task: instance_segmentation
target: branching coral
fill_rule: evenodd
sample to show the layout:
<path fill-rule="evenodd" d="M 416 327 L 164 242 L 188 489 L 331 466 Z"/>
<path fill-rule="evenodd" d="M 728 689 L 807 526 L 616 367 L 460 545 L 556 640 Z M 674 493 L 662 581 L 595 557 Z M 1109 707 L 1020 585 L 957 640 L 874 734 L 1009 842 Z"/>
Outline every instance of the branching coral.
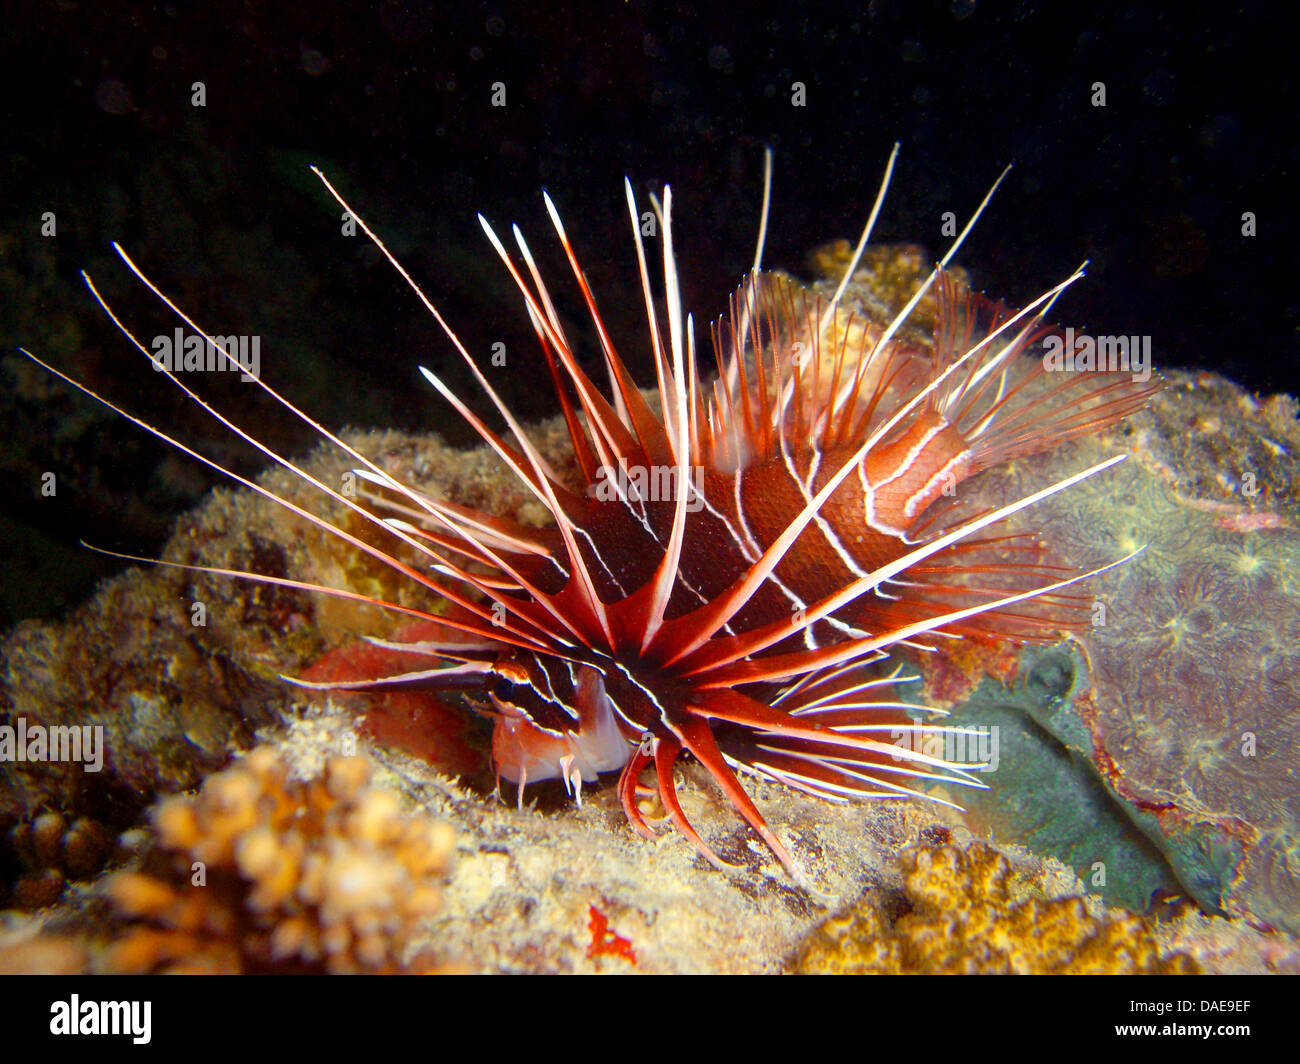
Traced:
<path fill-rule="evenodd" d="M 256 749 L 237 766 L 208 778 L 198 796 L 166 798 L 152 813 L 159 844 L 140 871 L 117 873 L 104 887 L 117 916 L 129 923 L 103 956 L 104 969 L 123 972 L 283 971 L 384 972 L 435 969 L 436 957 L 405 955 L 420 926 L 441 907 L 440 883 L 450 866 L 455 835 L 449 825 L 401 812 L 396 794 L 370 786 L 370 764 L 358 757 L 330 759 L 320 779 L 291 781 L 285 764 L 270 747 Z"/>
<path fill-rule="evenodd" d="M 796 970 L 807 973 L 997 973 L 1034 974 L 1074 973 L 1169 974 L 1197 972 L 1195 961 L 1181 953 L 1165 955 L 1146 920 L 1133 914 L 1093 916 L 1081 896 L 1045 898 L 996 851 L 978 842 L 965 850 L 954 846 L 918 847 L 903 854 L 904 894 L 901 914 L 891 919 L 876 900 L 826 921 L 794 961 Z"/>

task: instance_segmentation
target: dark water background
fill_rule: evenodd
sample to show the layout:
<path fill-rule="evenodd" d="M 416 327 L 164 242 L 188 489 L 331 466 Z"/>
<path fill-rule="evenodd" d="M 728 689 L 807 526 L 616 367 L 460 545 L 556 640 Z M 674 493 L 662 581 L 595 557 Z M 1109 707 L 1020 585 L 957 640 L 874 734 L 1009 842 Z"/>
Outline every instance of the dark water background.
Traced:
<path fill-rule="evenodd" d="M 416 363 L 433 365 L 468 396 L 470 383 L 432 321 L 362 239 L 341 237 L 339 215 L 305 167 L 318 162 L 397 251 L 480 358 L 502 341 L 511 356 L 496 380 L 527 419 L 553 412 L 520 306 L 474 220 L 480 209 L 500 228 L 518 220 L 552 276 L 561 270 L 538 190 L 552 191 L 624 353 L 648 383 L 634 262 L 620 183 L 627 173 L 640 191 L 673 183 L 685 298 L 702 322 L 718 314 L 753 254 L 764 144 L 776 149 L 775 196 L 766 262 L 801 272 L 808 249 L 835 236 L 854 237 L 868 213 L 891 143 L 902 142 L 901 162 L 876 238 L 942 247 L 942 213 L 966 217 L 1006 162 L 1016 167 L 961 256 L 979 286 L 1008 302 L 1030 298 L 1089 257 L 1091 274 L 1059 306 L 1061 321 L 1111 334 L 1150 335 L 1157 367 L 1213 368 L 1258 391 L 1298 391 L 1295 64 L 1284 19 L 1264 3 L 1160 11 L 1136 4 L 997 4 L 970 0 L 852 5 L 519 4 L 249 3 L 200 5 L 42 3 L 7 6 L 0 60 L 0 343 L 2 625 L 65 610 L 115 567 L 75 546 L 79 538 L 148 554 L 211 483 L 203 472 L 13 357 L 20 343 L 247 473 L 262 464 L 176 396 L 98 311 L 77 275 L 86 268 L 145 339 L 176 327 L 112 256 L 115 238 L 213 332 L 260 335 L 264 377 L 331 425 L 388 425 L 469 440 L 458 420 L 418 379 Z M 219 379 L 205 384 L 269 443 L 302 452 L 312 437 L 274 409 L 250 405 L 251 386 Z M 562 311 L 581 322 L 576 293 L 563 287 Z M 1242 237 L 1242 213 L 1256 214 L 1259 235 Z M 41 496 L 41 474 L 53 471 L 58 494 Z M 56 236 L 41 236 L 44 212 L 54 212 Z M 491 106 L 496 82 L 505 84 L 506 107 Z M 804 84 L 806 106 L 792 106 L 795 82 Z M 1100 81 L 1107 105 L 1092 105 Z"/>

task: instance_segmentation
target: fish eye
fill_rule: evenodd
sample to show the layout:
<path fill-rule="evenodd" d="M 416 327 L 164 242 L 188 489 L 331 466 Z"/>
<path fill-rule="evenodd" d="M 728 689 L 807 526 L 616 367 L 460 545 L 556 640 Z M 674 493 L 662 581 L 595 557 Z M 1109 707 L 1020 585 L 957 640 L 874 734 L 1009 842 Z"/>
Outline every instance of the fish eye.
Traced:
<path fill-rule="evenodd" d="M 518 685 L 504 677 L 500 677 L 496 681 L 492 688 L 492 694 L 498 699 L 502 701 L 510 701 L 516 690 Z"/>

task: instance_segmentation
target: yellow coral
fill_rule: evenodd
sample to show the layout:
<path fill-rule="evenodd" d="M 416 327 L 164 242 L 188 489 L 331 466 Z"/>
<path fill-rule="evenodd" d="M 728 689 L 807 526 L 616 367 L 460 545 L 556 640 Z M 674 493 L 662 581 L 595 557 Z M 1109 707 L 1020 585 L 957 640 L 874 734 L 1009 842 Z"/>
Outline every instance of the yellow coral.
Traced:
<path fill-rule="evenodd" d="M 825 922 L 811 937 L 795 961 L 795 970 L 808 973 L 1009 973 L 1021 974 L 1188 973 L 1198 970 L 1194 960 L 1182 953 L 1165 954 L 1147 922 L 1136 914 L 1115 912 L 1093 917 L 1082 897 L 1049 898 L 1035 895 L 1033 881 L 1016 873 L 1002 854 L 978 842 L 964 850 L 954 846 L 920 847 L 903 854 L 905 912 L 892 919 L 881 907 L 878 896 Z"/>
<path fill-rule="evenodd" d="M 449 825 L 402 813 L 396 795 L 370 786 L 370 765 L 359 757 L 330 759 L 321 778 L 303 782 L 289 781 L 287 767 L 271 747 L 257 748 L 236 767 L 209 778 L 198 795 L 168 798 L 152 814 L 160 846 L 146 871 L 117 873 L 104 886 L 116 914 L 128 926 L 105 953 L 103 967 L 112 971 L 233 972 L 277 969 L 386 972 L 437 967 L 428 956 L 407 962 L 404 953 L 421 923 L 440 909 L 440 883 L 450 865 L 455 836 Z"/>

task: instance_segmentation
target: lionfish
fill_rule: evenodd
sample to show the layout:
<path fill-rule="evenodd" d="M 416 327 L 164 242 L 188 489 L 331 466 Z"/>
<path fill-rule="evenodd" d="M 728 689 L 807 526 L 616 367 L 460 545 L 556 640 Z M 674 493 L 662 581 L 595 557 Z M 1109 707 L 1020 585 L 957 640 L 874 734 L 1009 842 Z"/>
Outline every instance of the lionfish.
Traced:
<path fill-rule="evenodd" d="M 828 300 L 760 267 L 772 188 L 769 156 L 755 263 L 711 332 L 717 374 L 705 381 L 698 363 L 693 320 L 683 309 L 673 242 L 673 191 L 651 198 L 661 243 L 663 311 L 656 305 L 641 212 L 630 181 L 624 179 L 656 385 L 650 399 L 637 388 L 607 329 L 550 195 L 543 200 L 594 328 L 609 379 L 608 394 L 584 371 L 522 232 L 513 225 L 516 257 L 481 214 L 478 220 L 521 295 L 567 427 L 577 474 L 565 477 L 548 464 L 438 308 L 322 173 L 312 169 L 424 305 L 504 420 L 510 436 L 499 435 L 427 367 L 420 371 L 493 450 L 554 521 L 541 529 L 430 496 L 400 482 L 258 379 L 260 388 L 356 461 L 366 492 L 342 492 L 256 440 L 163 367 L 172 383 L 238 435 L 422 559 L 415 565 L 223 467 L 31 355 L 53 373 L 161 439 L 377 559 L 442 600 L 434 612 L 291 579 L 199 566 L 184 567 L 368 602 L 425 621 L 416 640 L 374 642 L 413 664 L 395 674 L 334 683 L 293 682 L 324 689 L 417 686 L 462 691 L 495 720 L 491 752 L 498 776 L 519 785 L 559 778 L 580 802 L 582 784 L 618 770 L 617 793 L 632 829 L 650 839 L 656 834 L 638 800 L 656 793 L 668 820 L 716 867 L 729 868 L 688 821 L 675 790 L 674 763 L 688 751 L 793 877 L 803 876 L 737 776 L 749 773 L 828 800 L 928 798 L 927 782 L 980 786 L 972 764 L 943 759 L 923 742 L 948 730 L 922 721 L 940 711 L 905 701 L 898 687 L 916 678 L 899 659 L 962 637 L 1043 641 L 1078 622 L 1083 600 L 1065 589 L 1112 566 L 1080 574 L 1053 564 L 1035 535 L 986 528 L 1123 460 L 1119 455 L 1006 505 L 962 516 L 955 488 L 977 473 L 1112 424 L 1141 407 L 1153 388 L 1107 369 L 1048 375 L 1029 349 L 1049 332 L 1044 316 L 1083 267 L 1015 313 L 976 295 L 945 270 L 1005 175 L 1005 170 L 917 293 L 885 327 L 853 318 L 840 305 L 883 204 L 898 152 L 895 144 L 864 231 L 838 288 Z M 898 336 L 920 299 L 934 288 L 938 319 L 930 349 Z M 124 264 L 186 325 L 231 360 L 235 357 L 155 285 L 116 242 Z M 146 350 L 83 273 L 92 294 L 123 334 L 148 358 Z"/>

